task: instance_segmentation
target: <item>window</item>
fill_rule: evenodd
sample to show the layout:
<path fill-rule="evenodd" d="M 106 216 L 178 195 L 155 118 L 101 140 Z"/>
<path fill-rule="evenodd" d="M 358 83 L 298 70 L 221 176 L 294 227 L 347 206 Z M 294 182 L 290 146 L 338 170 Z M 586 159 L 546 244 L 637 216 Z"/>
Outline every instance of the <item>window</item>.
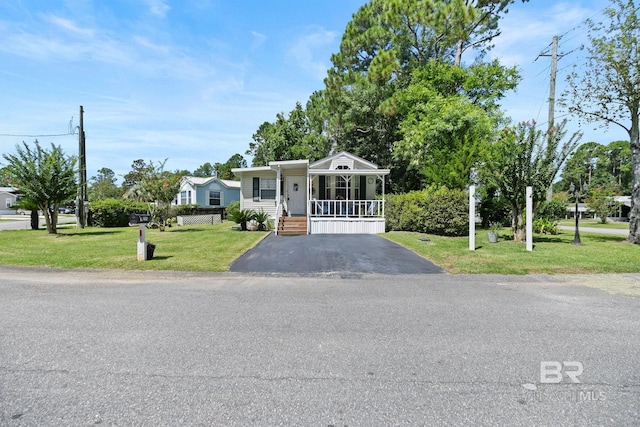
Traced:
<path fill-rule="evenodd" d="M 222 204 L 221 197 L 221 192 L 219 191 L 209 191 L 208 204 L 212 206 L 221 206 Z"/>
<path fill-rule="evenodd" d="M 276 178 L 260 178 L 260 200 L 276 200 Z"/>
<path fill-rule="evenodd" d="M 343 200 L 347 199 L 347 194 L 348 182 L 346 178 L 341 176 L 336 176 L 335 179 L 335 198 L 337 199 L 341 198 Z"/>
<path fill-rule="evenodd" d="M 181 191 L 180 194 L 180 204 L 183 205 L 190 204 L 191 202 L 191 191 L 189 190 L 187 191 Z"/>

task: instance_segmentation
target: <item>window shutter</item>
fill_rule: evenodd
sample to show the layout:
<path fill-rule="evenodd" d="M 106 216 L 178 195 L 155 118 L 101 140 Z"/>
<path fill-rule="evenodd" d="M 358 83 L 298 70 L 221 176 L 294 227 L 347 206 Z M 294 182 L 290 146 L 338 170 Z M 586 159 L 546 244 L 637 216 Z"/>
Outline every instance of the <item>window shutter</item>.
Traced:
<path fill-rule="evenodd" d="M 257 202 L 258 200 L 259 202 L 260 192 L 260 178 L 258 177 L 253 177 L 253 201 Z"/>
<path fill-rule="evenodd" d="M 220 202 L 219 206 L 222 207 L 224 207 L 225 206 L 224 201 L 224 192 L 222 191 L 220 191 Z"/>
<path fill-rule="evenodd" d="M 367 177 L 363 175 L 364 176 L 360 176 L 360 183 L 359 188 L 360 186 L 360 199 L 362 200 L 366 200 L 367 198 L 366 185 Z"/>
<path fill-rule="evenodd" d="M 319 194 L 318 196 L 319 200 L 325 200 L 326 198 L 325 192 L 326 186 L 325 176 L 319 176 L 319 184 L 318 182 L 319 190 Z"/>

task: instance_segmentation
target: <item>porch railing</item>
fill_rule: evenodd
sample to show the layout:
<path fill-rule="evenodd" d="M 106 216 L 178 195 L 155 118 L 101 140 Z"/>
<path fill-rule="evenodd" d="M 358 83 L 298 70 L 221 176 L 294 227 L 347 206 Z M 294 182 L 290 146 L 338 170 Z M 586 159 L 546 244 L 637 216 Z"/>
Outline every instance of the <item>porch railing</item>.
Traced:
<path fill-rule="evenodd" d="M 380 218 L 384 217 L 384 200 L 310 200 L 308 211 L 311 217 L 357 218 Z"/>

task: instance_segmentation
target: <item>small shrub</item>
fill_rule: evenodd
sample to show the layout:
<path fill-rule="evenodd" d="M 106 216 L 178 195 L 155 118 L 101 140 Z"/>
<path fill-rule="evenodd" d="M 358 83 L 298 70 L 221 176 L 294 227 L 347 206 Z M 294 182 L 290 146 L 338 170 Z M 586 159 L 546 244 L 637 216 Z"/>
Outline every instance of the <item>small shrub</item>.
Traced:
<path fill-rule="evenodd" d="M 546 201 L 541 203 L 536 210 L 535 217 L 538 218 L 544 218 L 556 222 L 565 217 L 567 213 L 566 209 L 568 204 L 560 200 L 552 200 L 550 201 Z"/>
<path fill-rule="evenodd" d="M 463 190 L 451 190 L 445 187 L 441 187 L 436 189 L 432 188 L 427 192 L 426 209 L 426 213 L 425 217 L 427 225 L 427 232 L 439 235 L 450 236 L 461 236 L 466 234 L 468 230 L 468 196 Z"/>
<path fill-rule="evenodd" d="M 267 223 L 269 219 L 269 214 L 267 213 L 261 208 L 260 212 L 255 213 L 253 219 L 257 222 L 258 226 L 258 230 L 266 230 L 267 228 Z"/>
<path fill-rule="evenodd" d="M 466 234 L 468 225 L 468 196 L 461 190 L 450 190 L 445 187 L 433 188 L 422 191 L 413 191 L 405 194 L 387 195 L 385 205 L 386 231 L 408 231 L 453 236 L 458 236 Z"/>
<path fill-rule="evenodd" d="M 228 216 L 228 218 L 238 224 L 240 224 L 241 230 L 246 231 L 247 229 L 247 222 L 251 221 L 251 220 L 255 219 L 256 214 L 255 210 L 245 209 L 234 211 L 234 212 Z"/>
<path fill-rule="evenodd" d="M 105 199 L 91 202 L 89 218 L 91 218 L 90 226 L 105 227 L 123 227 L 128 226 L 130 215 L 134 213 L 145 213 L 149 210 L 147 203 L 141 202 L 134 202 L 129 200 L 115 199 Z"/>
<path fill-rule="evenodd" d="M 547 218 L 536 218 L 532 224 L 533 232 L 539 234 L 551 234 L 553 235 L 558 234 L 557 222 Z"/>

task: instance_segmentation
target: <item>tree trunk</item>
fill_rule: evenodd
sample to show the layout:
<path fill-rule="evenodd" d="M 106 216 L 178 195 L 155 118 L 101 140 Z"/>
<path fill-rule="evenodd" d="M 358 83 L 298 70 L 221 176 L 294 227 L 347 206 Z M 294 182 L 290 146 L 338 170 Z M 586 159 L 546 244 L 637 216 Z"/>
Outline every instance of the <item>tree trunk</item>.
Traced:
<path fill-rule="evenodd" d="M 512 230 L 514 237 L 514 242 L 524 242 L 526 238 L 526 235 L 524 227 L 524 222 L 522 213 L 518 207 L 512 206 L 512 210 L 513 214 L 512 219 Z"/>
<path fill-rule="evenodd" d="M 454 60 L 454 65 L 459 67 L 461 63 L 461 59 L 463 51 L 463 40 L 458 40 L 457 45 L 456 52 Z"/>
<path fill-rule="evenodd" d="M 633 184 L 631 195 L 631 209 L 629 215 L 629 232 L 628 241 L 635 244 L 640 244 L 640 134 L 638 124 L 638 114 L 632 114 L 631 117 L 632 124 L 629 132 L 632 164 Z"/>
<path fill-rule="evenodd" d="M 36 206 L 36 209 L 32 209 L 30 215 L 30 225 L 32 230 L 38 230 L 39 228 L 39 219 L 38 210 Z"/>

